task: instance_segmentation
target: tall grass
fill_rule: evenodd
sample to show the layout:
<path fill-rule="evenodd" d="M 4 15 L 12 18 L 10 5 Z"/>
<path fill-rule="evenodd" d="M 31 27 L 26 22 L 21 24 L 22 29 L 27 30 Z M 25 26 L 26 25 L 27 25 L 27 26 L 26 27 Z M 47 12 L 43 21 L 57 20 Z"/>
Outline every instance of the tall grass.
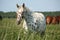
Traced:
<path fill-rule="evenodd" d="M 28 34 L 24 34 L 24 30 L 25 31 L 22 27 L 22 21 L 20 25 L 17 25 L 16 23 L 16 19 L 14 18 L 9 18 L 11 19 L 5 18 L 1 21 L 0 22 L 0 40 L 60 40 L 60 24 L 53 25 L 51 24 L 52 25 L 47 25 L 46 28 L 45 34 L 42 38 L 41 36 L 38 32 L 37 35 L 34 31 L 33 33 L 29 32 Z"/>

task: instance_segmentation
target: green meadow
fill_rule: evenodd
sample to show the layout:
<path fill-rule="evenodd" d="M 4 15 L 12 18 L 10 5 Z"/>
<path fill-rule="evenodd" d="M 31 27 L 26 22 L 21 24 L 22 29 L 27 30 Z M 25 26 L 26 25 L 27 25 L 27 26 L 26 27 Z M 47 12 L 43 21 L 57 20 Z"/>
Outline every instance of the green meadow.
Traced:
<path fill-rule="evenodd" d="M 17 25 L 16 22 L 16 18 L 3 18 L 3 20 L 0 20 L 0 40 L 60 40 L 60 24 L 52 25 L 54 24 L 46 25 L 46 29 L 45 34 L 42 38 L 41 35 L 38 33 L 32 32 L 34 33 L 30 32 L 29 32 L 25 34 L 24 33 L 25 30 L 22 28 L 23 20 L 20 25 Z"/>

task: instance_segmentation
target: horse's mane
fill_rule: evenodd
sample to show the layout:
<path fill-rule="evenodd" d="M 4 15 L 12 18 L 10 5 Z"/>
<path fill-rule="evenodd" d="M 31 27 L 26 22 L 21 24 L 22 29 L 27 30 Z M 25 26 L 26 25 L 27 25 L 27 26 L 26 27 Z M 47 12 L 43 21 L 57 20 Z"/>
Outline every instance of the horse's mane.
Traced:
<path fill-rule="evenodd" d="M 24 8 L 29 12 L 32 11 L 27 7 Z"/>

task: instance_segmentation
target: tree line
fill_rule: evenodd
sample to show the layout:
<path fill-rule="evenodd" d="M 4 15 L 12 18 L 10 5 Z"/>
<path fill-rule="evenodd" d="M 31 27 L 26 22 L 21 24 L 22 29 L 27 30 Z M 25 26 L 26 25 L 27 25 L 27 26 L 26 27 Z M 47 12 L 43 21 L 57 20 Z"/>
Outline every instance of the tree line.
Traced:
<path fill-rule="evenodd" d="M 16 12 L 6 12 L 0 11 L 0 16 L 2 16 L 2 18 L 16 18 Z M 54 12 L 41 12 L 46 16 L 60 16 L 60 11 L 56 11 Z M 37 12 L 41 13 L 38 11 L 37 11 Z"/>
<path fill-rule="evenodd" d="M 1 14 L 2 18 L 16 18 L 16 12 L 6 12 L 0 11 L 0 16 Z"/>

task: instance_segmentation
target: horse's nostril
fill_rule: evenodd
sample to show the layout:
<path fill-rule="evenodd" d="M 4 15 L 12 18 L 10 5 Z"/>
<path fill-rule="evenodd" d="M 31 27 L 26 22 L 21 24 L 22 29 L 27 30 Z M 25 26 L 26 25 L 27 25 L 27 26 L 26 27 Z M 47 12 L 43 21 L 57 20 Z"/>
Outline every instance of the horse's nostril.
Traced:
<path fill-rule="evenodd" d="M 17 24 L 18 26 L 20 23 L 20 21 L 18 21 Z"/>

